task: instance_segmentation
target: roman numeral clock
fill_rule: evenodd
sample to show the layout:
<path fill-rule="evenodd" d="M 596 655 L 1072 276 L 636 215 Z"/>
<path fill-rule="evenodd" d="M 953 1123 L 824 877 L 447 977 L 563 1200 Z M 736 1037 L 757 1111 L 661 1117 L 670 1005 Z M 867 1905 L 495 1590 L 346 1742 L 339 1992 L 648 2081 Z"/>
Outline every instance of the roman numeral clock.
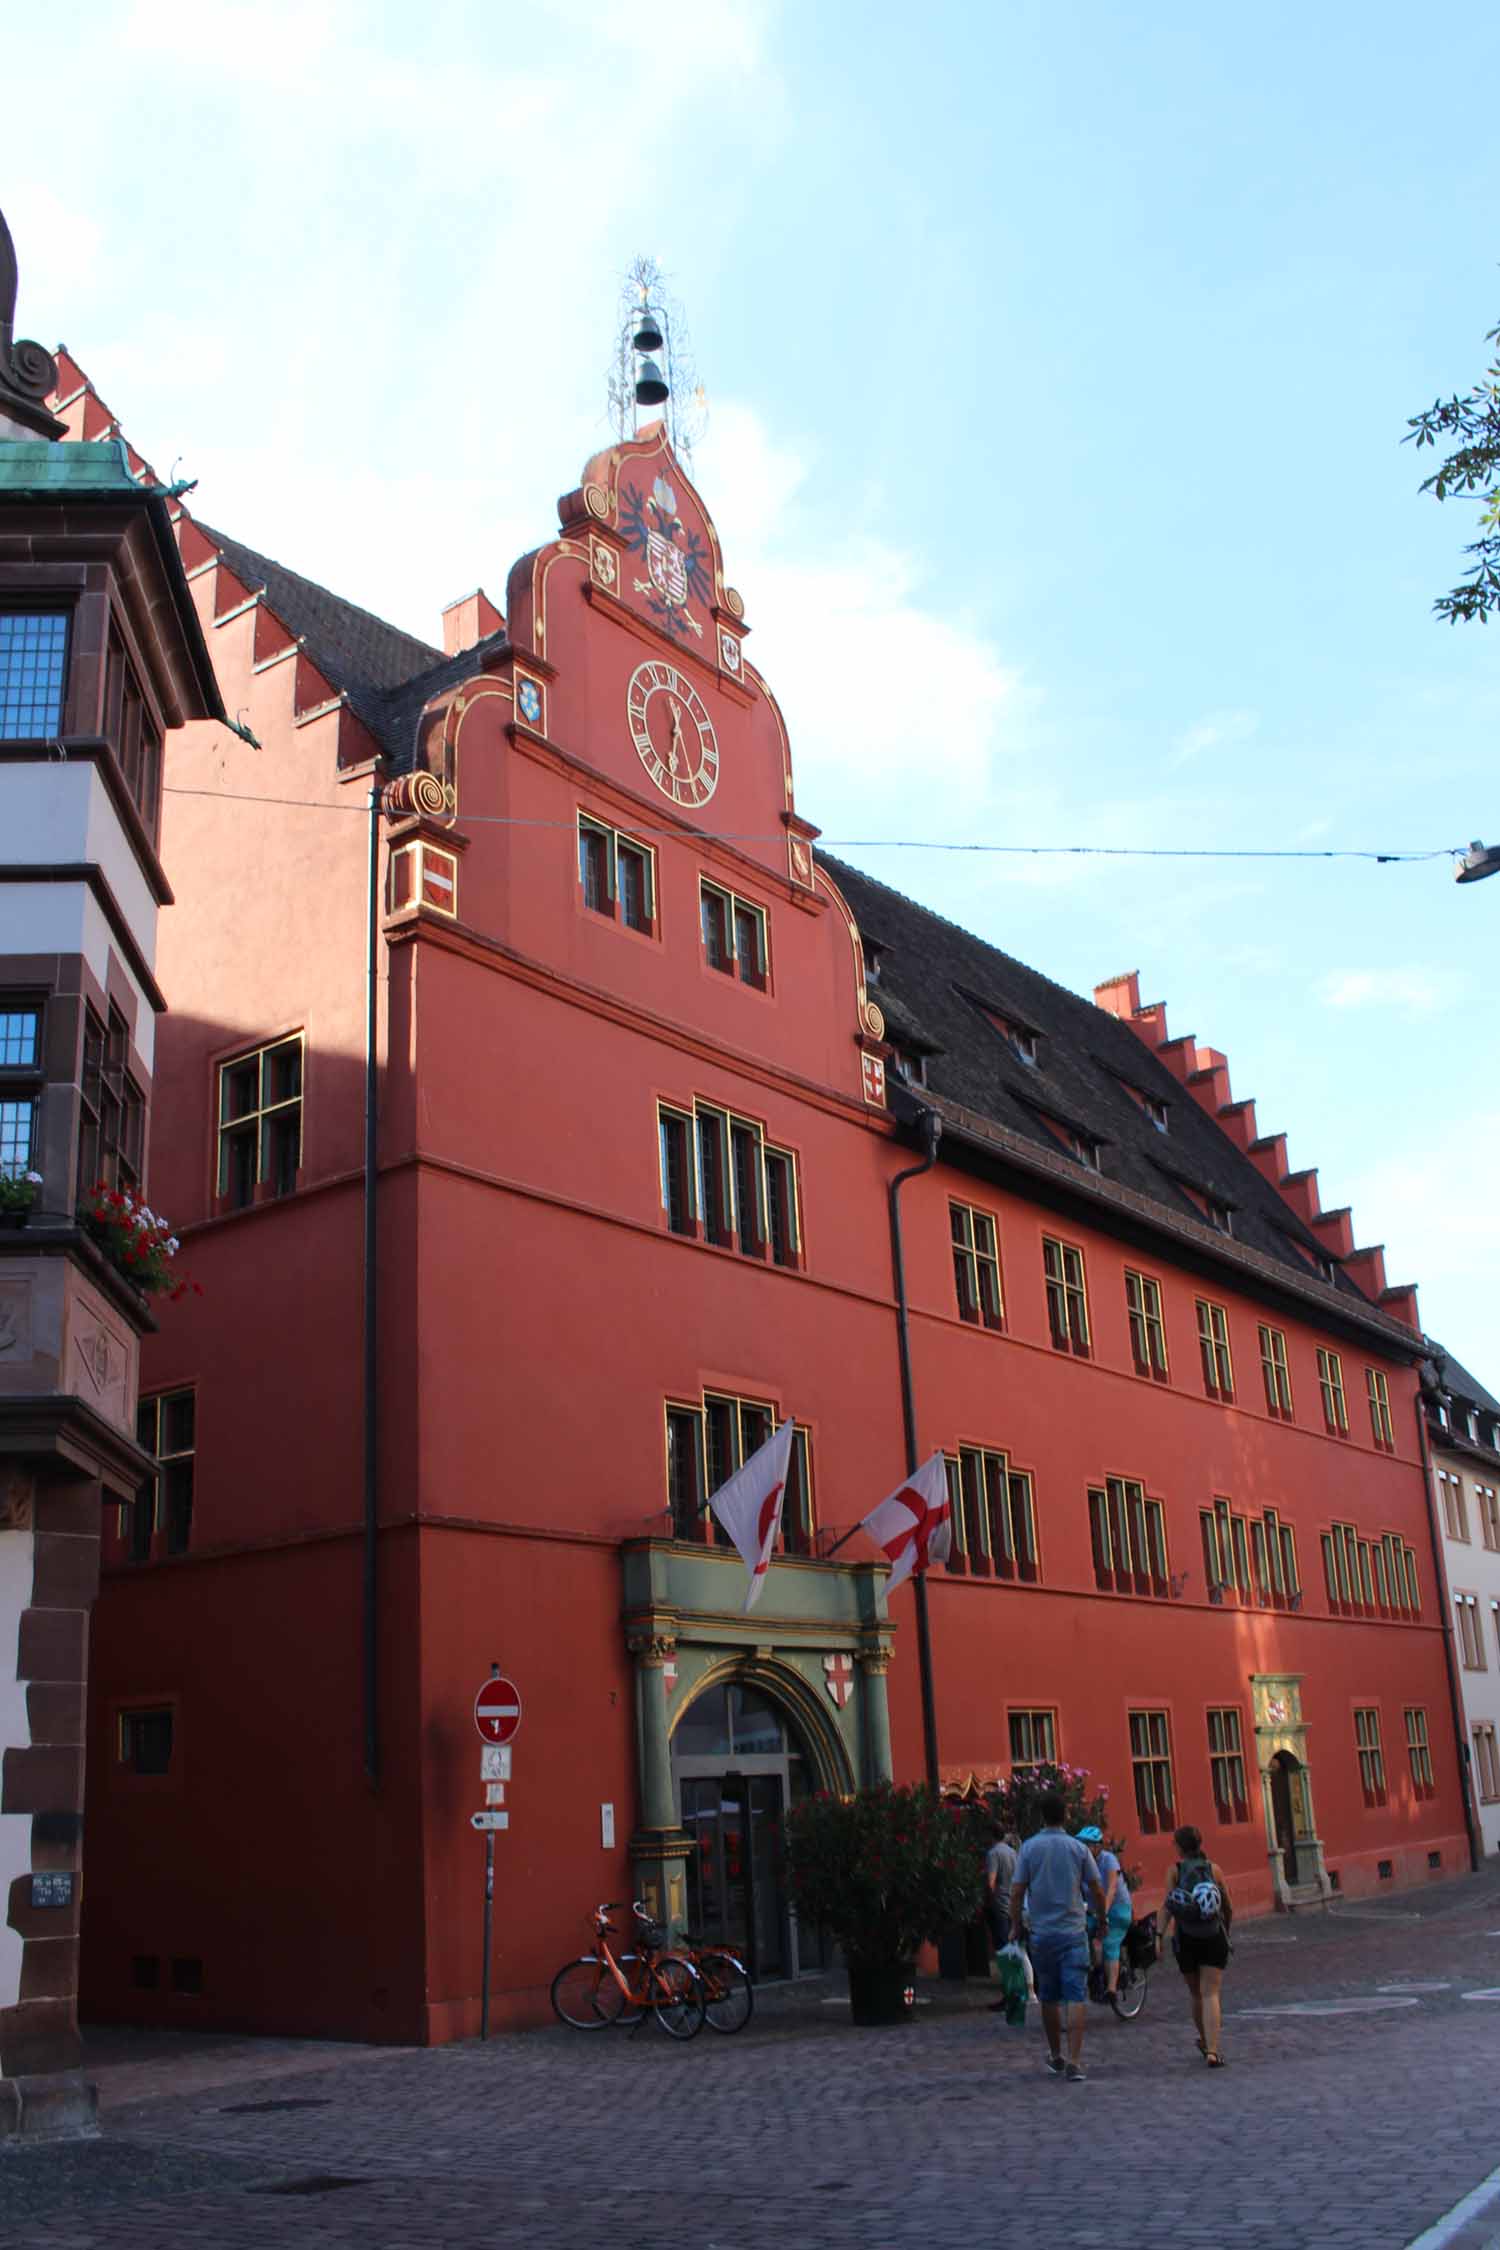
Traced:
<path fill-rule="evenodd" d="M 691 808 L 702 807 L 715 792 L 719 770 L 719 751 L 712 722 L 700 696 L 685 677 L 671 664 L 653 661 L 641 664 L 631 677 L 627 700 L 630 729 L 639 757 L 652 783 L 675 803 Z"/>

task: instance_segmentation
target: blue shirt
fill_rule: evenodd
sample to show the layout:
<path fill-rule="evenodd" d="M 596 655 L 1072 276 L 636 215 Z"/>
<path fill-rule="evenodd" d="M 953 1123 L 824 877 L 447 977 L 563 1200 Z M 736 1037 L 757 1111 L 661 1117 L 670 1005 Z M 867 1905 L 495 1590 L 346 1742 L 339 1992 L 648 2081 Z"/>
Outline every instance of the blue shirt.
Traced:
<path fill-rule="evenodd" d="M 1085 1893 L 1099 1880 L 1092 1855 L 1085 1845 L 1061 1829 L 1043 1829 L 1022 1843 L 1014 1881 L 1026 1888 L 1026 1914 L 1033 1938 L 1085 1936 Z"/>
<path fill-rule="evenodd" d="M 1118 1877 L 1110 1907 L 1111 1915 L 1130 1913 L 1132 1905 L 1132 1897 L 1118 1857 L 1107 1849 L 1101 1849 L 1098 1860 L 1098 1871 L 1101 1885 L 1108 1893 L 1110 1872 L 1117 1871 Z"/>

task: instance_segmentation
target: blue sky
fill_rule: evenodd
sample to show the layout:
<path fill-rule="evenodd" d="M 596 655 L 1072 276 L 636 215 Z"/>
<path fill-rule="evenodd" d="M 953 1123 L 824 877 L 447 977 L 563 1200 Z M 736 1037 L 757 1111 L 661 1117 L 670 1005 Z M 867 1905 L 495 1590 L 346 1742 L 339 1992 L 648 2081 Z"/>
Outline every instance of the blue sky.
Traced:
<path fill-rule="evenodd" d="M 1482 97 L 1500 74 L 1500 18 L 1473 11 L 1435 29 L 1386 4 L 1265 5 L 1232 21 L 1195 6 L 867 4 L 602 6 L 591 0 L 380 6 L 345 0 L 84 0 L 69 19 L 66 133 L 48 103 L 8 117 L 0 187 L 22 258 L 21 333 L 69 343 L 142 451 L 199 478 L 202 516 L 432 639 L 443 604 L 482 582 L 498 600 L 512 556 L 549 533 L 555 498 L 606 434 L 604 383 L 619 273 L 639 250 L 659 256 L 689 314 L 711 413 L 695 466 L 792 732 L 799 806 L 827 835 L 1101 844 L 1418 848 L 1500 838 L 1498 636 L 1433 620 L 1430 601 L 1456 579 L 1472 515 L 1417 496 L 1423 464 L 1399 442 L 1410 412 L 1479 376 L 1500 303 L 1496 160 Z M 1172 1023 L 1228 1053 L 1236 1089 L 1387 1254 L 1392 1279 L 1417 1279 L 1427 1328 L 1500 1388 L 1499 1225 L 1486 1154 L 1500 1142 L 1500 1053 L 1491 1005 L 1500 883 L 1456 889 L 1448 865 L 982 859 L 885 848 L 852 857 L 1077 989 L 1133 965 Z"/>

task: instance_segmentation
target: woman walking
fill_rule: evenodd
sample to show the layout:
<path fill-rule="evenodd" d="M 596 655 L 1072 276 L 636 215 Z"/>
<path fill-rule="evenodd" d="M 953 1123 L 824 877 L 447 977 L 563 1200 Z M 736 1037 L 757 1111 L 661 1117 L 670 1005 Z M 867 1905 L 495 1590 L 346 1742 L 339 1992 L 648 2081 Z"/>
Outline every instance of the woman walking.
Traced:
<path fill-rule="evenodd" d="M 1175 1831 L 1173 1839 L 1181 1856 L 1169 1878 L 1166 1897 L 1158 1918 L 1158 1938 L 1165 1939 L 1169 1925 L 1173 1927 L 1173 1948 L 1180 1970 L 1188 1984 L 1199 2049 L 1209 2067 L 1221 2067 L 1222 1977 L 1230 1952 L 1228 1932 L 1232 1919 L 1232 1903 L 1223 1871 L 1203 1853 L 1201 1832 L 1186 1824 Z"/>
<path fill-rule="evenodd" d="M 1106 1909 L 1103 1927 L 1092 1932 L 1100 1941 L 1106 1996 L 1117 1991 L 1122 1947 L 1132 1921 L 1132 1896 L 1118 1856 L 1105 1846 L 1102 1832 L 1099 1827 L 1090 1824 L 1077 1832 L 1079 1840 L 1087 1845 L 1094 1856 L 1105 1893 Z"/>

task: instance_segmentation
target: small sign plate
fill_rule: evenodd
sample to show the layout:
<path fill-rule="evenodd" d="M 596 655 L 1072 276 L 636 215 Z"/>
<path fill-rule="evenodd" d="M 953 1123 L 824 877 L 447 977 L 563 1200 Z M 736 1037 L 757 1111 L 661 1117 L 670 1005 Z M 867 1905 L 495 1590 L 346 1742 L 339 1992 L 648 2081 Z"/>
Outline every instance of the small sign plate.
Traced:
<path fill-rule="evenodd" d="M 471 1826 L 478 1831 L 508 1830 L 509 1812 L 502 1810 L 485 1810 L 471 1814 Z"/>
<path fill-rule="evenodd" d="M 501 1782 L 488 1782 L 484 1784 L 486 1805 L 491 1807 L 505 1804 L 506 1783 Z"/>
<path fill-rule="evenodd" d="M 511 1749 L 509 1745 L 501 1746 L 487 1746 L 481 1750 L 481 1779 L 486 1782 L 508 1782 L 511 1778 Z"/>
<path fill-rule="evenodd" d="M 66 1908 L 72 1906 L 74 1895 L 74 1874 L 70 1872 L 32 1873 L 30 1905 L 34 1908 Z"/>

